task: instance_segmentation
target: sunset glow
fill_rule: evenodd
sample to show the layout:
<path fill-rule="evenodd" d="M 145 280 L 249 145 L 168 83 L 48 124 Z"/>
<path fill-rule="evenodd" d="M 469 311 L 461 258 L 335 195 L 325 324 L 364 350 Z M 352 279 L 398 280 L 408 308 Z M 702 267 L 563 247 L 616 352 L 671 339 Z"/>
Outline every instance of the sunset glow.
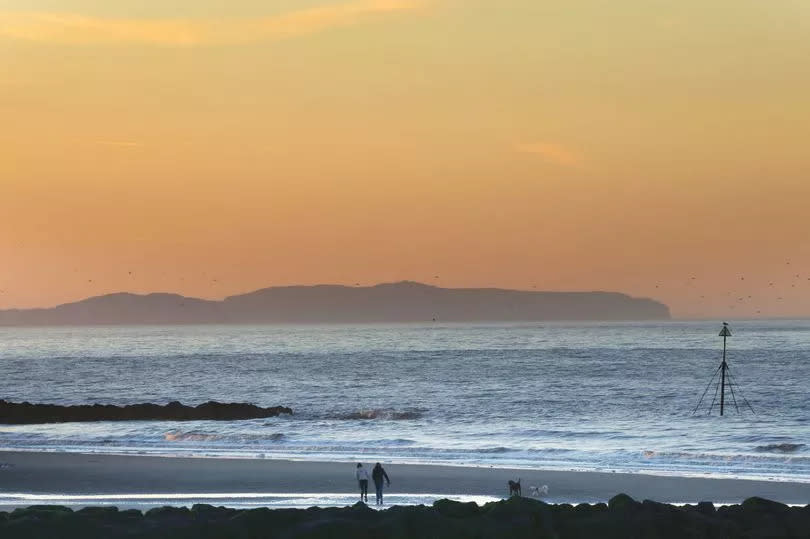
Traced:
<path fill-rule="evenodd" d="M 531 290 L 611 290 L 665 301 L 677 317 L 810 316 L 810 3 L 794 1 L 628 2 L 516 0 L 236 0 L 224 5 L 209 1 L 4 0 L 0 12 L 0 308 L 48 306 L 114 291 L 167 291 L 211 299 L 274 285 L 330 283 L 366 285 L 407 279 L 447 287 L 498 287 Z"/>

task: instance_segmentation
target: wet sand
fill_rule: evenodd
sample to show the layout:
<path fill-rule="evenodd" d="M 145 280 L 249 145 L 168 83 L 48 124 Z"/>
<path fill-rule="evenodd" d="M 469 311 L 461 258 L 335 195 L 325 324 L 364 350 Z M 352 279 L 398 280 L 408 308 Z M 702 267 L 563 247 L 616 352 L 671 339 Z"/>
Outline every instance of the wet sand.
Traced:
<path fill-rule="evenodd" d="M 354 463 L 316 462 L 206 458 L 187 458 L 59 453 L 13 452 L 0 451 L 0 497 L 11 493 L 93 495 L 135 494 L 270 493 L 286 494 L 305 493 L 357 493 L 354 477 Z M 605 502 L 617 493 L 623 492 L 638 500 L 648 499 L 670 503 L 694 503 L 702 500 L 720 503 L 738 503 L 751 496 L 758 496 L 790 504 L 810 504 L 810 484 L 800 483 L 707 478 L 691 478 L 618 473 L 527 470 L 383 463 L 393 483 L 385 492 L 391 495 L 403 493 L 428 493 L 437 497 L 457 495 L 507 497 L 507 479 L 522 478 L 523 496 L 529 496 L 529 485 L 548 485 L 550 494 L 543 499 L 552 503 Z M 375 463 L 365 462 L 368 469 Z"/>

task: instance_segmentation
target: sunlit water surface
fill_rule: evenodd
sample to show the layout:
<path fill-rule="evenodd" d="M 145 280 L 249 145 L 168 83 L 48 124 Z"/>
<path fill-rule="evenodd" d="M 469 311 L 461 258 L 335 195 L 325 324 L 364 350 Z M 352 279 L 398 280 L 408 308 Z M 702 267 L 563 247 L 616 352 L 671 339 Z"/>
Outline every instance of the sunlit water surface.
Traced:
<path fill-rule="evenodd" d="M 339 326 L 205 326 L 0 329 L 0 399 L 61 404 L 99 403 L 126 404 L 145 402 L 198 404 L 210 400 L 292 406 L 292 417 L 230 422 L 135 422 L 0 426 L 0 449 L 159 454 L 346 461 L 351 460 L 642 472 L 662 474 L 734 476 L 810 482 L 810 323 L 805 321 L 735 322 L 728 352 L 740 414 L 727 394 L 727 416 L 706 415 L 716 386 L 710 385 L 702 410 L 691 413 L 719 364 L 722 347 L 718 323 L 455 325 Z M 755 414 L 742 401 L 745 396 Z"/>

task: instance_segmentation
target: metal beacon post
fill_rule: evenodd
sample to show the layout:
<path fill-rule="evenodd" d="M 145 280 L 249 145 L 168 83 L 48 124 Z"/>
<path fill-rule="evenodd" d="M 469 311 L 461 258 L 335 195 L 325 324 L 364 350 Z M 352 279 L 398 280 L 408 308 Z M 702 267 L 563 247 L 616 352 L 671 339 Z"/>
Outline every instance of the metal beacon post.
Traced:
<path fill-rule="evenodd" d="M 735 410 L 740 414 L 740 409 L 736 398 L 735 387 L 744 404 L 753 414 L 754 411 L 750 404 L 742 394 L 738 385 L 734 379 L 726 359 L 727 353 L 727 338 L 732 336 L 729 324 L 723 321 L 723 326 L 719 334 L 723 339 L 723 347 L 722 360 L 720 365 L 715 371 L 692 413 L 694 415 L 699 409 L 708 391 L 719 373 L 720 376 L 715 387 L 715 391 L 711 403 L 707 409 L 707 415 L 711 413 L 715 406 L 718 392 L 720 393 L 719 412 L 720 417 L 724 415 L 726 402 L 725 396 L 726 388 L 729 389 Z"/>

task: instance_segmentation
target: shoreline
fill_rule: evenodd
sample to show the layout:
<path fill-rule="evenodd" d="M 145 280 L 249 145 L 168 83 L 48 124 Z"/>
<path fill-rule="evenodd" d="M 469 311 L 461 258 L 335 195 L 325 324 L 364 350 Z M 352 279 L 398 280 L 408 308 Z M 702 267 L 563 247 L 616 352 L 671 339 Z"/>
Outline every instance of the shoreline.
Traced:
<path fill-rule="evenodd" d="M 8 503 L 10 495 L 56 496 L 81 498 L 74 505 L 92 505 L 111 500 L 142 499 L 151 495 L 155 501 L 205 499 L 207 493 L 221 505 L 238 502 L 239 497 L 255 500 L 289 498 L 299 501 L 312 500 L 321 506 L 343 505 L 357 493 L 353 462 L 337 462 L 209 457 L 170 457 L 150 455 L 117 455 L 86 453 L 25 452 L 3 450 L 0 454 L 0 507 L 18 507 L 37 503 Z M 618 493 L 624 493 L 638 500 L 650 499 L 658 502 L 679 504 L 709 501 L 719 504 L 734 504 L 754 496 L 794 505 L 810 504 L 810 483 L 705 477 L 667 476 L 637 473 L 572 471 L 417 464 L 391 464 L 383 462 L 393 484 L 385 491 L 392 503 L 431 503 L 430 498 L 498 499 L 507 497 L 507 480 L 521 478 L 524 496 L 530 496 L 529 486 L 549 485 L 549 494 L 541 499 L 549 503 L 591 503 L 606 502 Z M 363 462 L 368 469 L 374 462 Z M 326 503 L 318 503 L 319 495 Z"/>
<path fill-rule="evenodd" d="M 426 462 L 380 456 L 369 459 L 397 466 L 418 466 L 475 469 L 483 469 L 506 470 L 516 472 L 543 473 L 547 472 L 613 474 L 619 474 L 669 478 L 752 481 L 770 483 L 785 483 L 810 486 L 810 477 L 750 476 L 744 476 L 725 474 L 718 472 L 693 472 L 671 471 L 661 469 L 633 470 L 618 468 L 579 468 L 551 467 L 508 464 L 482 464 L 448 461 Z M 327 459 L 319 458 L 296 457 L 285 453 L 252 452 L 243 454 L 235 453 L 214 454 L 210 452 L 166 452 L 135 450 L 127 452 L 109 452 L 92 450 L 36 449 L 5 448 L 0 446 L 0 455 L 14 453 L 28 454 L 73 455 L 178 459 L 254 461 L 263 462 L 273 461 L 303 463 L 346 465 L 358 462 L 355 458 L 340 457 Z"/>

